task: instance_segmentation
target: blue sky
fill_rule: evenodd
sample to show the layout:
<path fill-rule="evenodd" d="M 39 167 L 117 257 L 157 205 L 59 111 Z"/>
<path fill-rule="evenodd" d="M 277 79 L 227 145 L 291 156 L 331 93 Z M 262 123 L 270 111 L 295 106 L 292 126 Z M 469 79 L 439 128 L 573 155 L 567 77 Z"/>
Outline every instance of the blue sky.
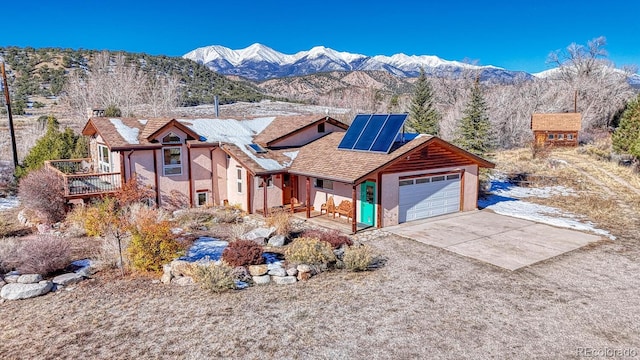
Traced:
<path fill-rule="evenodd" d="M 492 65 L 514 70 L 537 72 L 549 68 L 545 61 L 551 51 L 564 48 L 573 42 L 581 44 L 599 36 L 606 36 L 609 58 L 617 65 L 640 65 L 640 1 L 594 0 L 569 1 L 557 0 L 432 1 L 428 0 L 354 1 L 345 0 L 303 1 L 226 1 L 104 0 L 69 0 L 57 2 L 37 0 L 27 2 L 6 0 L 0 10 L 3 25 L 0 29 L 0 46 L 53 47 L 120 50 L 180 56 L 195 48 L 210 45 L 221 45 L 238 50 L 258 42 L 290 55 L 320 45 L 343 51 L 368 55 L 391 55 L 397 53 L 412 55 L 435 55 L 447 60 L 475 60 L 481 65 Z"/>

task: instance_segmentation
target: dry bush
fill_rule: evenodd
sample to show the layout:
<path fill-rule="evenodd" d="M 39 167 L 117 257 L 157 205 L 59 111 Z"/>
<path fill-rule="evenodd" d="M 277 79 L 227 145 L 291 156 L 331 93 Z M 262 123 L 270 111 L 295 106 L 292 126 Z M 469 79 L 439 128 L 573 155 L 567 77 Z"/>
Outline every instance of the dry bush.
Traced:
<path fill-rule="evenodd" d="M 227 206 L 222 207 L 218 207 L 211 209 L 214 218 L 217 223 L 236 223 L 240 222 L 244 214 L 242 210 L 235 207 Z"/>
<path fill-rule="evenodd" d="M 263 247 L 251 240 L 238 240 L 233 242 L 232 242 L 223 250 L 222 259 L 230 265 L 236 267 L 241 266 L 256 265 L 264 263 L 264 258 L 262 257 Z"/>
<path fill-rule="evenodd" d="M 175 219 L 176 224 L 180 227 L 188 230 L 193 231 L 201 229 L 203 226 L 208 227 L 211 223 L 214 217 L 213 213 L 207 209 L 197 208 L 192 208 L 180 213 Z"/>
<path fill-rule="evenodd" d="M 95 263 L 95 267 L 99 269 L 127 269 L 131 267 L 131 263 L 127 257 L 120 257 L 120 249 L 124 255 L 127 253 L 130 240 L 129 237 L 122 237 L 119 245 L 118 239 L 112 236 L 108 236 L 103 238 L 99 238 L 99 245 L 94 249 L 94 253 L 92 259 Z"/>
<path fill-rule="evenodd" d="M 0 273 L 6 273 L 13 270 L 16 265 L 16 261 L 20 243 L 17 239 L 13 238 L 2 238 L 0 241 Z"/>
<path fill-rule="evenodd" d="M 230 290 L 235 288 L 235 277 L 236 277 L 234 268 L 223 262 L 221 264 L 217 265 L 213 263 L 209 263 L 205 265 L 197 265 L 194 276 L 194 280 L 204 289 L 213 293 L 219 293 Z"/>
<path fill-rule="evenodd" d="M 346 235 L 335 229 L 329 230 L 310 229 L 305 231 L 302 235 L 302 237 L 311 238 L 316 238 L 320 240 L 328 243 L 335 249 L 339 248 L 344 245 L 349 246 L 353 243 L 350 238 Z"/>
<path fill-rule="evenodd" d="M 366 245 L 361 245 L 359 246 L 351 246 L 345 249 L 343 260 L 345 268 L 350 271 L 365 271 L 369 269 L 374 263 L 376 256 L 373 250 L 370 246 Z"/>
<path fill-rule="evenodd" d="M 124 183 L 121 189 L 117 191 L 114 197 L 117 199 L 118 205 L 121 208 L 137 203 L 141 203 L 146 204 L 155 199 L 155 191 L 149 186 L 145 186 L 138 182 L 137 176 L 131 177 L 131 179 Z"/>
<path fill-rule="evenodd" d="M 292 263 L 301 263 L 313 265 L 327 264 L 336 261 L 336 257 L 330 244 L 315 238 L 310 238 L 303 237 L 295 239 L 285 250 L 285 256 L 286 260 Z"/>
<path fill-rule="evenodd" d="M 238 223 L 230 226 L 229 229 L 228 240 L 230 241 L 234 241 L 241 240 L 244 234 L 245 234 L 251 230 L 250 226 L 244 223 Z"/>
<path fill-rule="evenodd" d="M 4 193 L 13 192 L 15 189 L 15 184 L 14 177 L 13 168 L 7 167 L 0 167 L 0 193 Z"/>
<path fill-rule="evenodd" d="M 63 220 L 65 216 L 65 203 L 63 185 L 62 179 L 54 172 L 45 168 L 33 171 L 20 180 L 19 189 L 19 196 L 25 208 L 34 211 L 42 222 L 51 224 Z"/>
<path fill-rule="evenodd" d="M 171 231 L 171 223 L 166 219 L 166 214 L 159 210 L 155 209 L 140 207 L 140 208 L 132 210 L 130 231 L 131 235 L 130 242 L 127 250 L 132 266 L 136 269 L 146 271 L 162 271 L 162 265 L 176 258 L 184 249 L 183 245 L 176 240 L 174 235 Z"/>
<path fill-rule="evenodd" d="M 275 227 L 275 233 L 278 235 L 288 236 L 292 230 L 291 220 L 292 216 L 289 212 L 283 211 L 274 211 L 269 214 L 265 221 L 268 227 Z"/>
<path fill-rule="evenodd" d="M 16 258 L 16 268 L 22 273 L 35 273 L 45 275 L 61 270 L 68 266 L 72 262 L 71 251 L 71 247 L 66 239 L 61 237 L 50 235 L 40 235 L 23 241 L 20 246 Z"/>
<path fill-rule="evenodd" d="M 161 200 L 161 207 L 169 211 L 176 211 L 174 210 L 189 208 L 190 204 L 189 198 L 184 194 L 176 190 L 172 190 L 169 195 L 162 195 Z"/>

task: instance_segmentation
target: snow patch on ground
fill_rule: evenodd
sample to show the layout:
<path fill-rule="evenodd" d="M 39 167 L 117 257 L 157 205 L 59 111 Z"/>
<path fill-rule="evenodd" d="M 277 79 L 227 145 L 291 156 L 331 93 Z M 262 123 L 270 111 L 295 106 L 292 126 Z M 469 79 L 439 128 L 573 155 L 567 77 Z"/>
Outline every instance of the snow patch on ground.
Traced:
<path fill-rule="evenodd" d="M 0 197 L 0 211 L 8 210 L 17 207 L 19 204 L 19 199 L 15 196 L 9 196 L 5 197 Z"/>
<path fill-rule="evenodd" d="M 228 245 L 228 241 L 224 241 L 211 237 L 199 237 L 189 249 L 186 255 L 178 259 L 193 262 L 201 260 L 206 261 L 206 260 L 217 261 L 221 259 L 222 253 Z"/>
<path fill-rule="evenodd" d="M 581 217 L 577 215 L 565 212 L 559 209 L 543 205 L 522 201 L 523 198 L 536 197 L 547 198 L 553 196 L 576 196 L 572 189 L 560 186 L 556 186 L 540 188 L 527 188 L 516 186 L 508 182 L 501 179 L 493 179 L 492 182 L 489 196 L 478 201 L 479 207 L 489 209 L 496 213 L 514 217 L 538 222 L 560 227 L 592 232 L 609 238 L 613 240 L 616 238 L 606 230 L 596 228 L 594 224 L 588 221 L 581 221 Z"/>

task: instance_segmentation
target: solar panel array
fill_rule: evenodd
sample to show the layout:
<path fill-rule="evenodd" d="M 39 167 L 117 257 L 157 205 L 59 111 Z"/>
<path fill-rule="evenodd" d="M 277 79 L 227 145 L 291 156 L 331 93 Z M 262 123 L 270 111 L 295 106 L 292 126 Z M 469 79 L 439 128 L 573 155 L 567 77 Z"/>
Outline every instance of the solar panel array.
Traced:
<path fill-rule="evenodd" d="M 347 130 L 342 140 L 338 146 L 339 149 L 353 150 L 385 153 L 389 152 L 408 115 L 406 114 L 358 114 L 353 120 L 350 126 Z"/>

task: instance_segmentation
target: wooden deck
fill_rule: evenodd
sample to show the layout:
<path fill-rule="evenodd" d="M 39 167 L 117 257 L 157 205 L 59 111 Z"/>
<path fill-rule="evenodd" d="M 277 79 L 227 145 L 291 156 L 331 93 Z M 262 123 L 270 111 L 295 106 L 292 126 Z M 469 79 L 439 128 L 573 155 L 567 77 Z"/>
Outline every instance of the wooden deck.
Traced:
<path fill-rule="evenodd" d="M 111 173 L 97 173 L 93 172 L 88 159 L 72 159 L 68 160 L 57 160 L 45 161 L 45 165 L 62 177 L 64 185 L 64 196 L 69 199 L 84 198 L 103 195 L 115 192 L 121 189 L 121 174 L 113 172 Z"/>
<path fill-rule="evenodd" d="M 298 218 L 303 219 L 311 223 L 330 229 L 334 229 L 346 234 L 352 234 L 352 225 L 351 220 L 349 220 L 345 217 L 338 218 L 338 216 L 334 219 L 332 215 L 324 214 L 321 215 L 319 211 L 311 211 L 311 218 L 306 218 L 306 212 L 297 212 L 292 215 Z M 358 223 L 356 232 L 372 229 L 373 227 L 369 225 Z"/>

